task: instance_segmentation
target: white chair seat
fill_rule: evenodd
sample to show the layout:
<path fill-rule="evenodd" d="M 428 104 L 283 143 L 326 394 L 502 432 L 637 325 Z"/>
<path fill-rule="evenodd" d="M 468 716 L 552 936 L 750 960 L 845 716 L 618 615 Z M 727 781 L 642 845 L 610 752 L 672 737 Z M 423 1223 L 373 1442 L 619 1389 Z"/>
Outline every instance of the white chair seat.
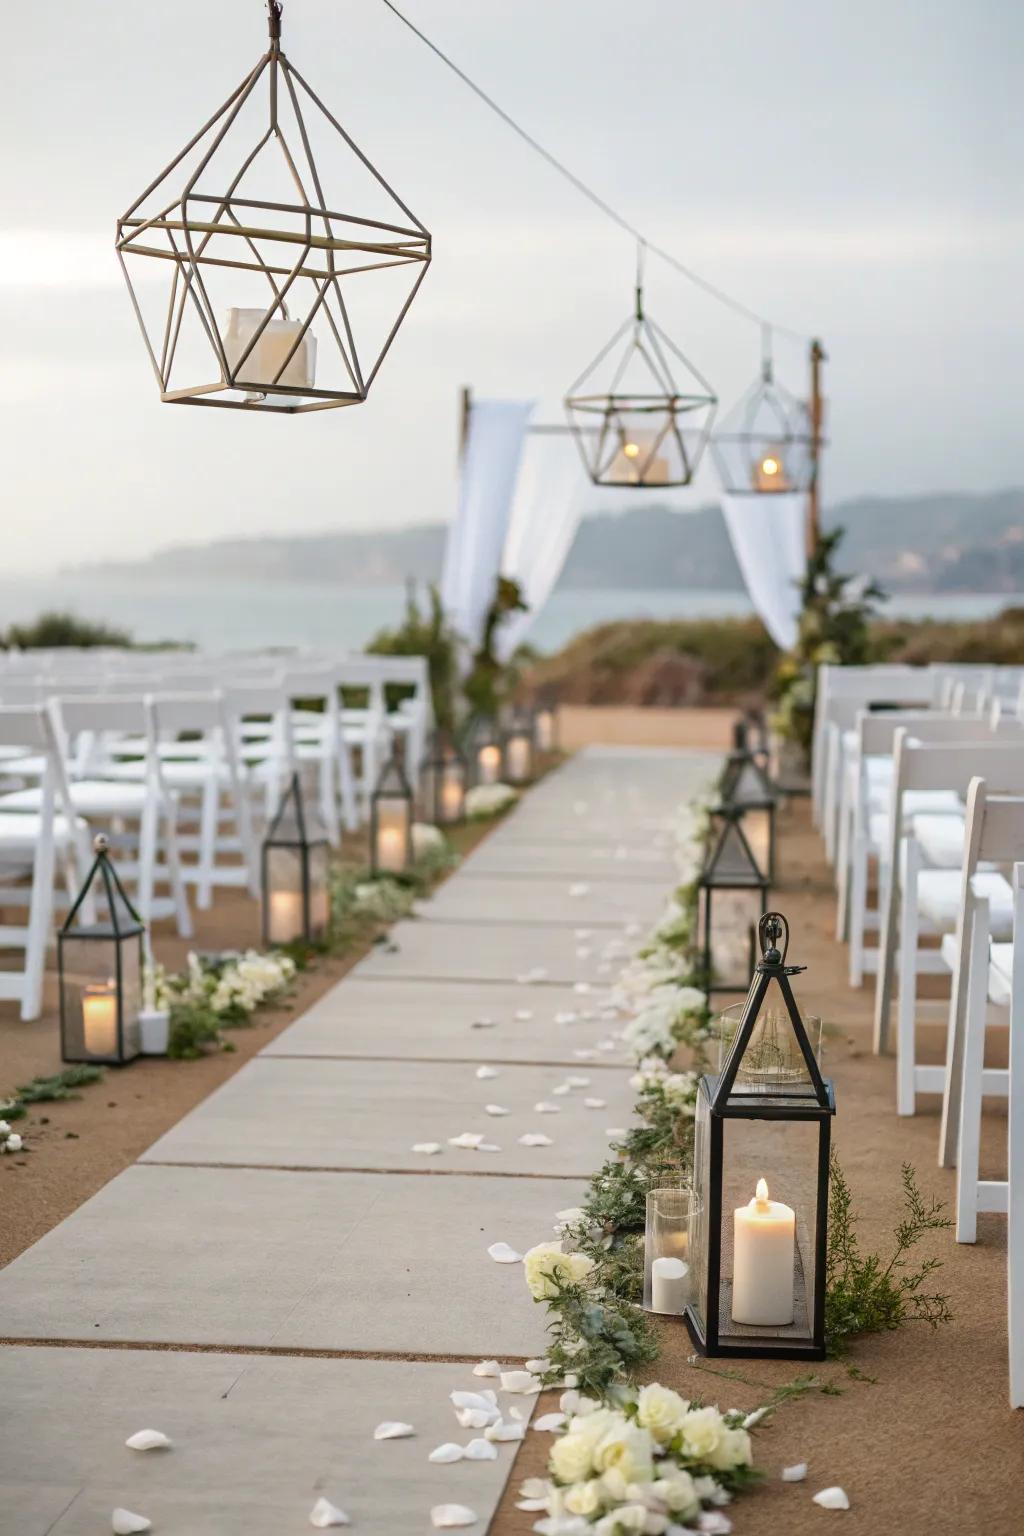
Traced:
<path fill-rule="evenodd" d="M 76 813 L 81 817 L 97 816 L 132 815 L 140 813 L 147 797 L 147 790 L 143 784 L 87 780 L 73 781 L 69 787 L 72 804 Z M 41 805 L 41 789 L 31 788 L 0 796 L 0 811 L 36 811 Z"/>
<path fill-rule="evenodd" d="M 29 861 L 41 834 L 41 817 L 30 813 L 3 812 L 0 816 L 0 859 L 11 853 L 29 854 Z M 54 820 L 54 839 L 57 847 L 66 848 L 72 840 L 73 830 L 66 817 L 56 816 Z M 86 823 L 78 819 L 74 830 L 80 832 L 87 831 Z"/>
<path fill-rule="evenodd" d="M 228 778 L 226 765 L 212 763 L 209 758 L 202 759 L 166 761 L 161 764 L 161 777 L 165 786 L 175 789 L 198 789 L 203 787 L 214 773 L 223 784 Z M 146 776 L 146 764 L 142 761 L 110 766 L 106 771 L 110 780 L 122 785 L 136 783 L 141 784 Z"/>
<path fill-rule="evenodd" d="M 937 790 L 906 790 L 902 796 L 904 816 L 908 822 L 911 817 L 921 814 L 939 815 L 943 814 L 962 815 L 964 810 L 963 803 L 955 791 Z M 870 784 L 868 789 L 870 809 L 879 811 L 888 809 L 890 798 L 890 786 L 886 784 Z"/>
<path fill-rule="evenodd" d="M 923 870 L 918 877 L 918 903 L 921 914 L 941 933 L 950 934 L 955 930 L 959 913 L 962 877 L 960 870 Z M 972 884 L 975 895 L 988 900 L 990 911 L 990 931 L 993 939 L 1004 940 L 1012 935 L 1012 892 L 1008 881 L 996 871 L 975 874 Z"/>
<path fill-rule="evenodd" d="M 993 943 L 990 950 L 989 989 L 990 1000 L 1000 1006 L 1009 1007 L 1012 999 L 1013 943 L 1009 942 Z"/>
<path fill-rule="evenodd" d="M 927 814 L 913 816 L 913 834 L 920 846 L 926 863 L 934 868 L 949 869 L 958 869 L 962 866 L 964 848 L 965 824 L 962 817 L 950 814 Z"/>

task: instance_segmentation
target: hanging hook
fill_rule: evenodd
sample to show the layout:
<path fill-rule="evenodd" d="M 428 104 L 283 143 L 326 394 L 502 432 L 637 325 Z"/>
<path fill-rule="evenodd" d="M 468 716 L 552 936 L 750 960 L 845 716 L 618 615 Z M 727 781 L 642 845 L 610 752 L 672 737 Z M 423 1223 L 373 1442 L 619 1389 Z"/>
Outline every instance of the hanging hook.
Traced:
<path fill-rule="evenodd" d="M 772 383 L 773 371 L 772 344 L 772 327 L 767 323 L 763 323 L 761 328 L 762 340 L 762 381 L 767 384 Z"/>
<path fill-rule="evenodd" d="M 281 34 L 281 22 L 283 6 L 282 0 L 267 0 L 268 10 L 268 23 L 269 33 L 272 45 L 276 47 L 280 40 Z"/>
<path fill-rule="evenodd" d="M 643 300 L 643 282 L 646 252 L 646 241 L 641 236 L 637 242 L 635 301 L 635 317 L 638 323 L 644 320 Z"/>

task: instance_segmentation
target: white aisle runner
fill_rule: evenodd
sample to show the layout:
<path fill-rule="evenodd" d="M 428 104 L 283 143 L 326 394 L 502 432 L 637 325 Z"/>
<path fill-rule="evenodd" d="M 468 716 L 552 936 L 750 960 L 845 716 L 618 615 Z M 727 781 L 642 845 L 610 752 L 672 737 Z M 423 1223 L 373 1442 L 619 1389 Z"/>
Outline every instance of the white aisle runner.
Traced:
<path fill-rule="evenodd" d="M 470 1366 L 486 1356 L 514 1365 L 544 1350 L 544 1314 L 530 1301 L 519 1266 L 494 1264 L 486 1248 L 500 1240 L 522 1251 L 551 1236 L 553 1212 L 576 1203 L 608 1147 L 608 1131 L 626 1124 L 631 1097 L 600 996 L 674 881 L 665 822 L 708 778 L 713 760 L 693 754 L 591 749 L 540 784 L 412 921 L 397 925 L 393 947 L 381 947 L 126 1171 L 0 1274 L 0 1337 L 13 1341 L 0 1350 L 0 1400 L 9 1406 L 0 1443 L 0 1529 L 21 1536 L 90 1536 L 108 1529 L 115 1504 L 147 1514 L 158 1536 L 276 1536 L 303 1529 L 320 1494 L 348 1512 L 355 1532 L 383 1536 L 427 1536 L 432 1505 L 457 1501 L 476 1510 L 482 1534 L 498 1502 L 516 1446 L 501 1444 L 497 1460 L 431 1466 L 427 1453 L 443 1441 L 471 1438 L 455 1424 L 448 1392 L 484 1386 Z M 124 1438 L 143 1427 L 162 1428 L 175 1442 L 171 1452 L 143 1456 L 124 1449 Z M 372 1431 L 385 1418 L 412 1423 L 415 1437 L 375 1442 Z M 460 1133 L 484 1134 L 495 1153 L 449 1146 Z M 568 1073 L 590 1082 L 554 1099 Z M 524 1147 L 519 1138 L 539 1131 L 552 1145 Z M 420 1142 L 441 1142 L 438 1156 L 411 1150 Z M 532 1399 L 499 1397 L 527 1413 Z"/>

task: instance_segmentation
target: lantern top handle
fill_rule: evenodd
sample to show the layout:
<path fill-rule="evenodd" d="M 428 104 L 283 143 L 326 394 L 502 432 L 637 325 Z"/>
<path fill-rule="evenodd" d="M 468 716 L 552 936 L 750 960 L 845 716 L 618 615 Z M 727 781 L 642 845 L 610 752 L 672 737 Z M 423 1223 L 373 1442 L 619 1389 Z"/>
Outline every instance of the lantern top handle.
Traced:
<path fill-rule="evenodd" d="M 282 0 L 267 0 L 268 14 L 268 27 L 272 48 L 276 49 L 279 44 L 281 35 L 282 15 L 283 7 Z"/>
<path fill-rule="evenodd" d="M 756 966 L 759 971 L 778 971 L 788 975 L 797 974 L 805 970 L 806 966 L 794 966 L 785 964 L 790 938 L 790 929 L 787 919 L 779 912 L 772 911 L 764 914 L 759 920 L 757 934 L 761 958 Z"/>

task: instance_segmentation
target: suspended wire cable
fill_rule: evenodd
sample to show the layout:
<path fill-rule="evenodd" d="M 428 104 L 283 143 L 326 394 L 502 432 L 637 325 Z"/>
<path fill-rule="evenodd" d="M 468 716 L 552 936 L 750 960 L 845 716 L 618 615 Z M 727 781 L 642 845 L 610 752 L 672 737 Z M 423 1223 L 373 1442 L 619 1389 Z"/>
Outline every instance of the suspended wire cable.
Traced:
<path fill-rule="evenodd" d="M 629 220 L 596 192 L 522 126 L 436 44 L 400 10 L 393 0 L 381 0 L 386 8 L 411 32 L 495 114 L 525 143 L 609 219 L 654 255 L 707 294 L 737 314 L 760 327 L 802 343 L 809 339 L 805 334 L 772 322 L 687 266 L 669 251 L 651 241 Z"/>

